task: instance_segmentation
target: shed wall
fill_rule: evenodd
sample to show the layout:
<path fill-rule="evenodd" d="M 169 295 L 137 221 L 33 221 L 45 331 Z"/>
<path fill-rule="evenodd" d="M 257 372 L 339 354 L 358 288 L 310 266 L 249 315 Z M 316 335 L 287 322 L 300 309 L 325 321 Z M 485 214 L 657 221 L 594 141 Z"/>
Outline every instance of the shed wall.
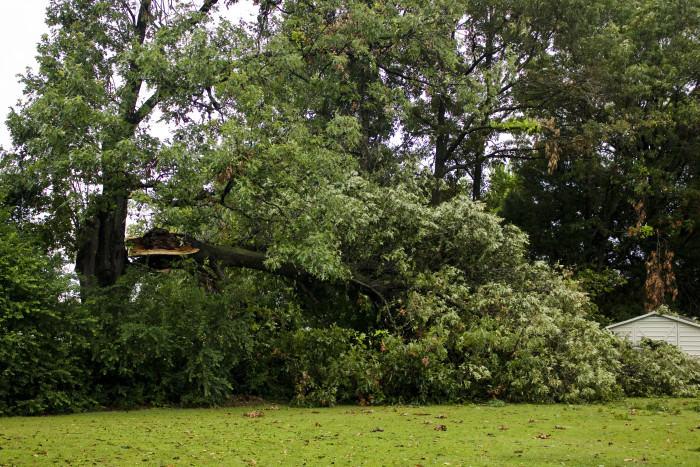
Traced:
<path fill-rule="evenodd" d="M 687 353 L 700 358 L 700 328 L 661 316 L 656 315 L 646 317 L 638 320 L 612 327 L 610 330 L 615 333 L 630 340 L 635 345 L 639 343 L 644 337 L 653 340 L 661 340 L 677 346 Z"/>

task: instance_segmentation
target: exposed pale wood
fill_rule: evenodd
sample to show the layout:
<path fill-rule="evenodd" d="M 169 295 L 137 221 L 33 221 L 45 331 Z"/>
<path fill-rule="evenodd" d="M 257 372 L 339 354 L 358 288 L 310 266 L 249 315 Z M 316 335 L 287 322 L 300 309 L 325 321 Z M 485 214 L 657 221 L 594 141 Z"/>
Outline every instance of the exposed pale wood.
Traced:
<path fill-rule="evenodd" d="M 176 249 L 155 249 L 147 250 L 136 248 L 132 248 L 130 251 L 130 256 L 135 257 L 141 256 L 156 255 L 174 255 L 172 256 L 181 255 L 188 255 L 193 254 L 199 251 L 197 248 L 183 247 Z"/>
<path fill-rule="evenodd" d="M 146 256 L 167 255 L 177 256 L 182 255 L 190 255 L 199 252 L 200 249 L 192 245 L 192 242 L 187 240 L 185 236 L 174 234 L 162 229 L 153 229 L 147 233 L 142 237 L 133 237 L 125 239 L 129 249 L 129 256 L 134 257 Z"/>

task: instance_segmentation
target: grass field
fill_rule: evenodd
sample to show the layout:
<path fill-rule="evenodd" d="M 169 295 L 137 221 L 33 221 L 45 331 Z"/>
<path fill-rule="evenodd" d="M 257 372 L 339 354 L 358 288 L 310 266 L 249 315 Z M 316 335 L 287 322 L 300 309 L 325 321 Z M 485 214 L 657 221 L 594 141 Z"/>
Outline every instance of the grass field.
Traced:
<path fill-rule="evenodd" d="M 514 405 L 410 406 L 367 407 L 347 406 L 317 409 L 305 409 L 261 403 L 257 405 L 208 409 L 153 409 L 118 412 L 101 412 L 61 416 L 0 418 L 0 465 L 204 465 L 408 465 L 595 465 L 628 465 L 636 463 L 655 465 L 700 465 L 700 399 L 628 399 L 605 405 Z"/>

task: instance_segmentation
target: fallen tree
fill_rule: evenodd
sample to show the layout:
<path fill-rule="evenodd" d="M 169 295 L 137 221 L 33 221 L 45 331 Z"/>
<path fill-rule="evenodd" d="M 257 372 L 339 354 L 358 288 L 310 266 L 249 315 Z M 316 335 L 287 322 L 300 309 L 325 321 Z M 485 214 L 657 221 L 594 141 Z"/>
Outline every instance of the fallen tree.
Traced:
<path fill-rule="evenodd" d="M 267 253 L 233 246 L 223 246 L 206 243 L 184 234 L 172 233 L 162 228 L 153 228 L 140 237 L 131 237 L 126 239 L 129 255 L 136 262 L 157 270 L 165 271 L 181 265 L 180 259 L 188 258 L 220 279 L 225 278 L 225 268 L 243 268 L 266 272 L 279 276 L 294 280 L 299 288 L 314 302 L 318 302 L 315 291 L 320 283 L 339 285 L 338 281 L 322 280 L 314 277 L 303 268 L 288 262 L 273 268 L 267 263 Z M 386 265 L 360 263 L 347 265 L 353 273 L 345 285 L 355 292 L 361 292 L 372 296 L 379 301 L 379 305 L 389 311 L 389 299 L 401 291 L 408 289 L 408 284 L 397 279 L 393 270 Z M 211 286 L 211 275 L 203 280 Z"/>
<path fill-rule="evenodd" d="M 129 248 L 129 256 L 140 262 L 156 268 L 161 269 L 173 266 L 175 260 L 180 257 L 189 257 L 201 266 L 209 265 L 218 275 L 222 274 L 224 268 L 232 267 L 245 268 L 273 273 L 278 275 L 295 279 L 305 275 L 292 264 L 284 264 L 273 270 L 265 264 L 266 256 L 264 252 L 254 251 L 238 247 L 219 246 L 205 243 L 187 235 L 170 232 L 164 229 L 155 228 L 150 230 L 140 237 L 127 238 L 127 244 Z"/>

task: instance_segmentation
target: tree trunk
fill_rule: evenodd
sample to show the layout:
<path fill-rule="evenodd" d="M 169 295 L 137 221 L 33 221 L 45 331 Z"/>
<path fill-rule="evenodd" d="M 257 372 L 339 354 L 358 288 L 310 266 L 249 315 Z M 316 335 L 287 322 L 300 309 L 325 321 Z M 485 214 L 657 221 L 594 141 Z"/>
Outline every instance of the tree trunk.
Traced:
<path fill-rule="evenodd" d="M 443 201 L 441 189 L 443 179 L 447 173 L 447 164 L 449 152 L 448 149 L 449 136 L 446 132 L 445 126 L 447 110 L 444 98 L 439 96 L 439 100 L 437 112 L 437 117 L 436 140 L 434 162 L 434 170 L 433 175 L 435 183 L 431 199 L 431 206 L 437 206 Z"/>
<path fill-rule="evenodd" d="M 80 231 L 78 239 L 80 243 L 76 259 L 75 269 L 79 276 L 82 290 L 93 286 L 100 286 L 104 287 L 114 285 L 119 278 L 124 274 L 128 261 L 128 257 L 125 245 L 125 234 L 128 200 L 128 196 L 123 194 L 109 197 L 103 197 L 97 204 L 94 215 L 88 220 Z"/>
<path fill-rule="evenodd" d="M 481 199 L 482 184 L 483 178 L 483 165 L 484 161 L 480 158 L 475 161 L 474 165 L 472 177 L 473 181 L 472 194 L 472 200 L 477 201 Z"/>

